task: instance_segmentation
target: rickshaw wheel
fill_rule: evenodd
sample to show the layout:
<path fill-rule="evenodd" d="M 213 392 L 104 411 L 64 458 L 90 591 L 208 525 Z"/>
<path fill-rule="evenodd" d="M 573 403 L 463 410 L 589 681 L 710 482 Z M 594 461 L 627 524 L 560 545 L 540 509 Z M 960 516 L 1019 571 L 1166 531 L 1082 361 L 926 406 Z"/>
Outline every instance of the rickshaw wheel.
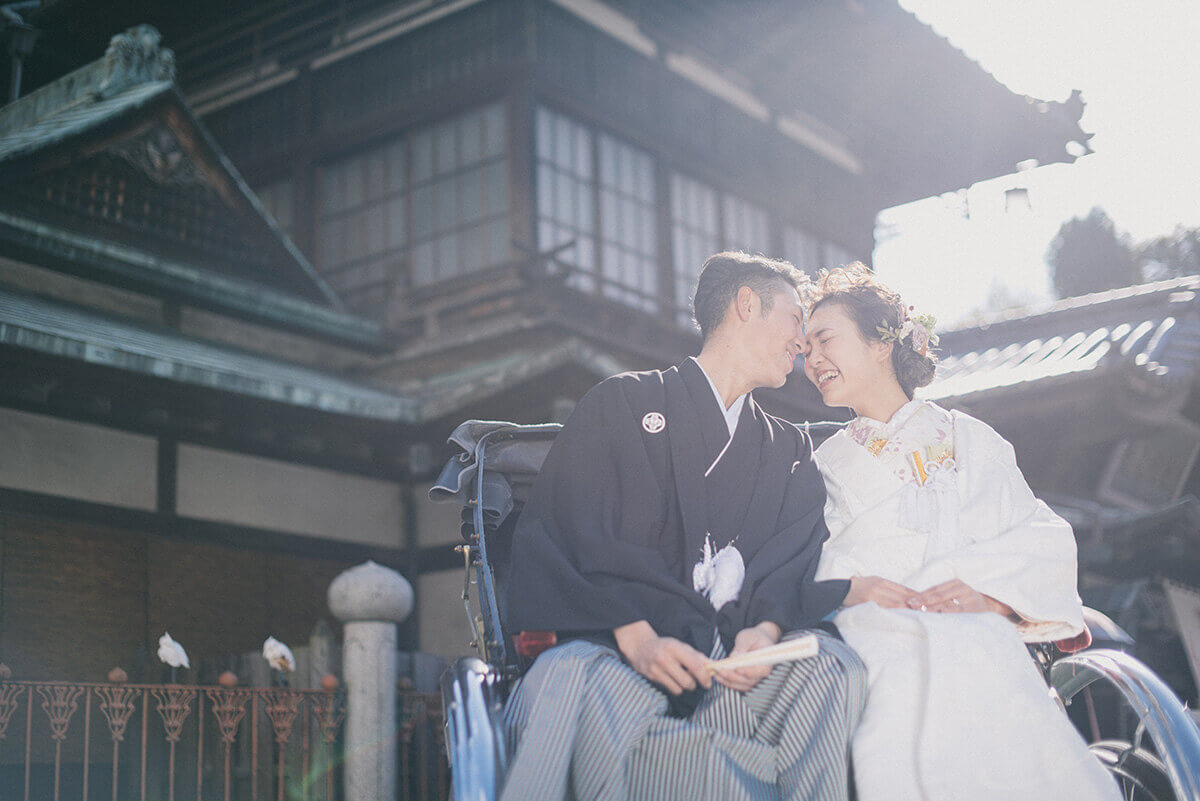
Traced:
<path fill-rule="evenodd" d="M 1123 797 L 1129 801 L 1175 801 L 1175 795 L 1164 763 L 1150 751 L 1121 740 L 1101 740 L 1089 745 L 1090 750 L 1119 782 Z"/>

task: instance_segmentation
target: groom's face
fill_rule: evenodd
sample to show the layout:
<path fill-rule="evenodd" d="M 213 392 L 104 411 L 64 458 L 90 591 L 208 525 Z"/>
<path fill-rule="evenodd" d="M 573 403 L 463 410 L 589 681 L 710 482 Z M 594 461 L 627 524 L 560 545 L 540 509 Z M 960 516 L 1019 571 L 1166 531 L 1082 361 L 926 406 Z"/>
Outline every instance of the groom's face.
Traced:
<path fill-rule="evenodd" d="M 772 296 L 768 300 L 755 295 L 759 305 L 747 324 L 748 364 L 743 365 L 754 378 L 756 386 L 777 388 L 784 385 L 802 349 L 804 312 L 799 296 L 795 288 L 783 281 L 779 281 Z"/>

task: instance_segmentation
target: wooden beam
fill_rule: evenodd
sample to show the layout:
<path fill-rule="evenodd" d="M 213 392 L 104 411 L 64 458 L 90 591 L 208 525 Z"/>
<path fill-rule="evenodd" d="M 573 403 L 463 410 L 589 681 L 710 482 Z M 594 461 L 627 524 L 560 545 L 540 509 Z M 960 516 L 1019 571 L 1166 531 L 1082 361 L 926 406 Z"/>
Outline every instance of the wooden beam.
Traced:
<path fill-rule="evenodd" d="M 51 520 L 63 520 L 92 524 L 123 532 L 134 532 L 171 539 L 207 542 L 247 551 L 280 552 L 321 559 L 334 559 L 354 562 L 370 559 L 401 571 L 407 567 L 404 550 L 399 549 L 326 539 L 280 531 L 125 508 L 23 490 L 0 488 L 0 512 Z"/>

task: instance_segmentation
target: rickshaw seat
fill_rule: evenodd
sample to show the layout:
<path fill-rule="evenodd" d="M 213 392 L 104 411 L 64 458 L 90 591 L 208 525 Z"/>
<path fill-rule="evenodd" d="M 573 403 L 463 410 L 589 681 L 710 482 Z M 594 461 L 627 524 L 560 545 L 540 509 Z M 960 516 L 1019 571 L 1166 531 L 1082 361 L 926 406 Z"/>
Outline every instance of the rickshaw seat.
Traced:
<path fill-rule="evenodd" d="M 530 630 L 532 631 L 522 631 L 512 636 L 515 652 L 522 657 L 531 661 L 543 652 L 557 645 L 557 635 L 555 631 Z"/>

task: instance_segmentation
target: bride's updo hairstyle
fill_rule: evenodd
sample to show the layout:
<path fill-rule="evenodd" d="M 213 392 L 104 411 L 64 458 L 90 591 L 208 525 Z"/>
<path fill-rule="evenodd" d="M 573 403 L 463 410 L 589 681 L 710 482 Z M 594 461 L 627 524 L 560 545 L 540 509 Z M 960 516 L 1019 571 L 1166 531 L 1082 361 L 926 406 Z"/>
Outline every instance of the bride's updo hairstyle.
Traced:
<path fill-rule="evenodd" d="M 910 318 L 910 308 L 905 306 L 898 294 L 880 282 L 865 264 L 857 261 L 841 267 L 822 270 L 817 279 L 805 288 L 805 302 L 809 315 L 822 306 L 837 304 L 842 307 L 856 324 L 863 337 L 869 341 L 892 341 L 892 364 L 896 378 L 907 397 L 911 400 L 916 388 L 930 384 L 934 378 L 936 362 L 929 343 L 919 349 L 914 344 L 914 330 L 905 331 L 905 324 Z M 885 336 L 881 331 L 904 332 L 898 339 Z"/>

